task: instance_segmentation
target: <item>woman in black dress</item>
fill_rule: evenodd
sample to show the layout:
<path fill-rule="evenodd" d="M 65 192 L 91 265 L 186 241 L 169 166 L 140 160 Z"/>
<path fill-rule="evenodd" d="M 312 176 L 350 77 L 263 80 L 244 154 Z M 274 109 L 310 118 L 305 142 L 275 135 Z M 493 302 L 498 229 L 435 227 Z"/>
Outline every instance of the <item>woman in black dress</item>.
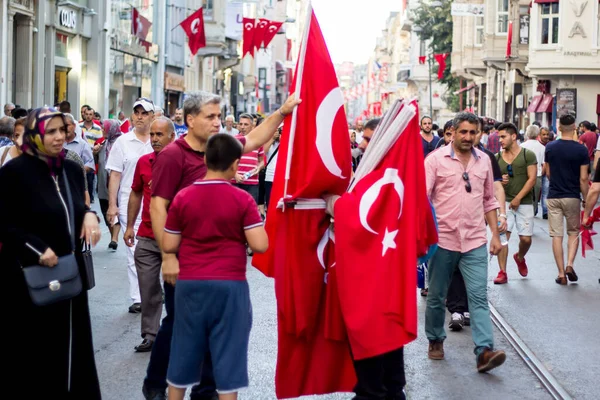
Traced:
<path fill-rule="evenodd" d="M 56 266 L 59 257 L 71 253 L 71 246 L 69 218 L 75 218 L 76 236 L 95 246 L 100 237 L 97 216 L 86 207 L 84 197 L 84 178 L 80 168 L 75 162 L 65 159 L 63 148 L 66 130 L 63 114 L 52 108 L 41 108 L 32 111 L 28 117 L 22 146 L 23 154 L 0 169 L 0 244 L 0 268 L 3 285 L 0 296 L 0 304 L 4 304 L 2 328 L 5 348 L 0 359 L 3 365 L 1 377 L 5 388 L 12 387 L 19 391 L 19 397 L 30 399 L 80 399 L 93 400 L 101 398 L 94 356 L 87 293 L 85 289 L 74 298 L 45 306 L 37 306 L 32 303 L 25 282 L 22 268 L 33 265 Z M 74 214 L 69 216 L 63 170 L 66 174 L 71 193 Z M 78 251 L 78 259 L 81 275 L 83 263 Z"/>

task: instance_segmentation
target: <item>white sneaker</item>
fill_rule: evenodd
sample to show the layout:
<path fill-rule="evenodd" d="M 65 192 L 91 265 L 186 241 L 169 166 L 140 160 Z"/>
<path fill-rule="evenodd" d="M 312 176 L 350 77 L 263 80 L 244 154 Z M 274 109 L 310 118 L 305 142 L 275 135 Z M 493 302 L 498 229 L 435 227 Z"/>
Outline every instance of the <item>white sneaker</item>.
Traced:
<path fill-rule="evenodd" d="M 449 328 L 453 331 L 458 331 L 462 330 L 464 323 L 464 318 L 462 314 L 456 312 L 452 314 L 451 319 L 449 323 Z"/>

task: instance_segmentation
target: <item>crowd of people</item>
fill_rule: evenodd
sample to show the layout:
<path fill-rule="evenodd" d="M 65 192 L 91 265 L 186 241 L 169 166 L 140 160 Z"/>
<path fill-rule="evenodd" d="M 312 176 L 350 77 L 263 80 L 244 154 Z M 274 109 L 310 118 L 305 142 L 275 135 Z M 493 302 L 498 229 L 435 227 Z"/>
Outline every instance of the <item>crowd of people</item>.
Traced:
<path fill-rule="evenodd" d="M 140 341 L 135 352 L 152 352 L 143 385 L 145 399 L 165 399 L 183 399 L 186 388 L 192 387 L 191 399 L 235 399 L 239 390 L 248 385 L 247 354 L 252 317 L 249 290 L 245 275 L 248 254 L 265 251 L 268 243 L 263 224 L 275 174 L 283 120 L 301 102 L 290 97 L 281 108 L 267 118 L 251 114 L 221 116 L 221 98 L 206 92 L 189 93 L 182 107 L 170 118 L 150 98 L 137 98 L 129 118 L 121 111 L 116 119 L 103 119 L 91 106 L 83 105 L 77 121 L 68 103 L 28 110 L 8 103 L 0 120 L 0 167 L 0 207 L 8 211 L 18 205 L 22 212 L 8 213 L 0 221 L 0 261 L 11 284 L 4 295 L 12 305 L 8 317 L 14 324 L 8 358 L 14 367 L 8 373 L 12 383 L 25 385 L 35 377 L 40 394 L 91 400 L 101 397 L 94 357 L 87 290 L 70 299 L 42 308 L 32 303 L 21 269 L 34 265 L 53 267 L 68 253 L 76 253 L 81 274 L 85 273 L 80 245 L 71 246 L 71 234 L 82 240 L 81 245 L 94 245 L 100 240 L 100 219 L 91 208 L 97 196 L 101 215 L 111 234 L 109 249 L 117 250 L 121 234 L 126 246 L 130 312 L 141 314 Z M 478 372 L 486 372 L 502 364 L 507 356 L 495 347 L 487 297 L 488 253 L 498 256 L 499 271 L 494 284 L 508 284 L 510 238 L 514 232 L 520 239 L 511 257 L 520 276 L 528 275 L 527 255 L 531 245 L 536 214 L 547 220 L 558 272 L 556 283 L 562 285 L 579 280 L 574 267 L 581 227 L 587 228 L 600 192 L 598 127 L 584 120 L 577 126 L 572 116 L 561 116 L 557 134 L 535 122 L 522 133 L 513 123 L 500 123 L 461 112 L 440 130 L 427 115 L 420 120 L 428 197 L 436 213 L 439 236 L 438 248 L 427 264 L 428 278 L 420 291 L 427 299 L 425 330 L 429 342 L 428 357 L 433 360 L 444 360 L 445 309 L 451 313 L 449 329 L 458 330 L 471 324 Z M 404 365 L 402 348 L 378 358 L 354 364 L 358 379 L 355 399 L 375 399 L 381 392 L 394 399 L 404 398 Z M 371 119 L 349 131 L 354 170 L 381 120 Z M 564 232 L 568 238 L 566 259 L 563 248 Z"/>

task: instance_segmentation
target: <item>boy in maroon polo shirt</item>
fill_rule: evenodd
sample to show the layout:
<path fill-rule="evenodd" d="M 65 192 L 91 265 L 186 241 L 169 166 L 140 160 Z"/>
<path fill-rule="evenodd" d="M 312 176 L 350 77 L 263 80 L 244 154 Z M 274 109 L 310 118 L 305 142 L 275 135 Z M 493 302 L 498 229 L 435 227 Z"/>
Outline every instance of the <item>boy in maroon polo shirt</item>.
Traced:
<path fill-rule="evenodd" d="M 137 234 L 138 244 L 135 249 L 134 257 L 138 278 L 141 300 L 141 335 L 143 339 L 141 343 L 135 347 L 135 352 L 147 352 L 151 350 L 160 326 L 160 319 L 162 311 L 162 291 L 160 277 L 162 258 L 161 252 L 153 234 L 150 213 L 152 166 L 159 152 L 175 139 L 175 128 L 173 122 L 168 118 L 163 116 L 155 119 L 150 126 L 150 138 L 154 152 L 143 156 L 137 162 L 128 204 L 128 223 L 124 238 L 126 245 L 133 248 L 135 241 L 135 234 Z M 134 232 L 133 226 L 142 205 L 143 198 L 142 219 L 138 232 Z"/>
<path fill-rule="evenodd" d="M 211 352 L 215 380 L 220 399 L 237 399 L 237 391 L 248 386 L 247 354 L 252 315 L 248 284 L 246 280 L 246 242 L 255 253 L 267 251 L 268 239 L 253 198 L 246 192 L 233 186 L 229 181 L 235 176 L 242 154 L 243 148 L 239 141 L 228 135 L 217 135 L 208 139 L 205 158 L 208 171 L 204 180 L 196 182 L 176 195 L 169 210 L 161 247 L 164 252 L 178 255 L 180 267 L 179 276 L 165 275 L 165 281 L 176 286 L 175 297 L 175 317 L 167 379 L 169 386 L 169 400 L 183 400 L 186 389 L 200 382 L 202 366 L 207 350 Z"/>

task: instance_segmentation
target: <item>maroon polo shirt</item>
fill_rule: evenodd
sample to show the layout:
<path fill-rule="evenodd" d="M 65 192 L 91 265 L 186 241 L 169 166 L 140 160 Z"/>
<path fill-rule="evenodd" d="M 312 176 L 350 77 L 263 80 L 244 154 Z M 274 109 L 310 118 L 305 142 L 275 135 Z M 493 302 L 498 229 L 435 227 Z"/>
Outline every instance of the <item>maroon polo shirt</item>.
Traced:
<path fill-rule="evenodd" d="M 178 255 L 180 269 L 178 280 L 246 280 L 246 230 L 262 226 L 263 222 L 252 196 L 224 180 L 205 180 L 196 182 L 178 193 L 171 204 L 165 227 L 166 232 L 182 235 Z"/>
<path fill-rule="evenodd" d="M 152 191 L 152 196 L 157 196 L 167 200 L 172 201 L 180 190 L 205 177 L 207 170 L 204 159 L 204 152 L 193 150 L 185 140 L 185 135 L 163 149 L 157 156 L 152 169 L 153 178 Z M 239 138 L 242 145 L 246 144 L 246 138 Z"/>
<path fill-rule="evenodd" d="M 138 230 L 137 236 L 153 239 L 155 239 L 152 229 L 150 214 L 151 186 L 152 182 L 152 165 L 156 158 L 156 153 L 153 152 L 140 157 L 136 165 L 131 189 L 136 192 L 144 191 L 143 192 L 142 221 Z"/>

